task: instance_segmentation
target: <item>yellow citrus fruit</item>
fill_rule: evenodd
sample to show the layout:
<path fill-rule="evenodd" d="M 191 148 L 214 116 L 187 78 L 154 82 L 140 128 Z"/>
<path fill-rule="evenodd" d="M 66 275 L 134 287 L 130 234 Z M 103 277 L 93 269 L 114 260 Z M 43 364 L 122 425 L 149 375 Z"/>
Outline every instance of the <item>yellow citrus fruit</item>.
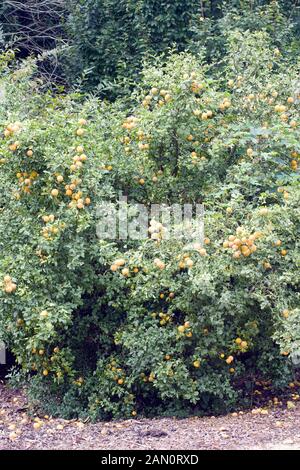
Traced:
<path fill-rule="evenodd" d="M 79 136 L 83 136 L 85 132 L 86 131 L 82 128 L 78 128 L 76 131 L 76 135 Z"/>
<path fill-rule="evenodd" d="M 284 309 L 282 313 L 282 314 L 284 318 L 288 318 L 289 316 L 289 310 L 288 309 Z"/>
<path fill-rule="evenodd" d="M 232 357 L 231 355 L 227 357 L 226 362 L 227 364 L 231 364 L 231 361 L 232 363 L 234 359 L 233 356 Z"/>

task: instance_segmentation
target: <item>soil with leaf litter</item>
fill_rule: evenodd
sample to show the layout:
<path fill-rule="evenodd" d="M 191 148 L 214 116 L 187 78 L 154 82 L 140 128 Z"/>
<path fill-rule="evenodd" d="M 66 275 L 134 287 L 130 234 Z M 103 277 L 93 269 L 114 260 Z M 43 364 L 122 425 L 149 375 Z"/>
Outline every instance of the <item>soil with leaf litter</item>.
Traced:
<path fill-rule="evenodd" d="M 217 417 L 193 417 L 184 419 L 166 418 L 148 419 L 142 418 L 129 419 L 121 421 L 101 422 L 95 424 L 76 420 L 67 420 L 38 416 L 29 417 L 26 397 L 20 392 L 8 388 L 0 382 L 0 450 L 62 449 L 123 450 L 170 450 L 211 450 L 234 449 L 300 449 L 300 403 L 294 395 L 284 401 L 279 401 L 277 405 L 262 408 L 256 407 L 249 411 L 239 412 Z"/>

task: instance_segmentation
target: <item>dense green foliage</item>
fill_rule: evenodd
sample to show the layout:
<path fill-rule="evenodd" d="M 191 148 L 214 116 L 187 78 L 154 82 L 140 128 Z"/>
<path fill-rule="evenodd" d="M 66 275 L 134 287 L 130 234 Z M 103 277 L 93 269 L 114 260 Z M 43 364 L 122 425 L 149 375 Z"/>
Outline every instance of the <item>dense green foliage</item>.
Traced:
<path fill-rule="evenodd" d="M 131 82 L 137 80 L 141 67 L 142 60 L 155 54 L 163 52 L 174 45 L 179 51 L 187 47 L 191 34 L 191 26 L 198 4 L 197 0 L 188 0 L 184 2 L 177 0 L 150 0 L 122 0 L 118 2 L 117 9 L 115 0 L 85 0 L 80 2 L 73 2 L 71 14 L 68 19 L 68 31 L 72 46 L 69 57 L 70 69 L 68 73 L 74 73 L 76 77 L 88 71 L 85 77 L 88 89 L 94 90 L 99 85 L 99 91 L 105 94 L 123 94 L 130 89 Z M 118 87 L 116 91 L 114 82 L 118 78 Z"/>
<path fill-rule="evenodd" d="M 40 92 L 34 61 L 27 61 L 18 69 L 6 67 L 4 56 L 1 77 L 0 203 L 1 283 L 0 333 L 13 351 L 29 383 L 29 391 L 36 404 L 48 412 L 68 416 L 87 414 L 95 419 L 139 414 L 220 412 L 245 403 L 246 394 L 257 380 L 270 383 L 275 390 L 286 386 L 292 375 L 292 358 L 299 352 L 299 231 L 300 227 L 299 152 L 299 56 L 293 56 L 287 73 L 287 59 L 275 45 L 273 36 L 265 32 L 244 33 L 236 31 L 226 36 L 222 75 L 217 66 L 189 53 L 173 54 L 162 65 L 160 57 L 144 70 L 140 83 L 129 98 L 110 104 L 76 94 L 54 96 Z M 140 240 L 105 240 L 97 237 L 98 205 L 109 201 L 118 207 L 119 193 L 128 195 L 129 202 L 164 203 L 205 202 L 205 241 L 191 246 L 181 237 L 169 240 L 159 236 Z"/>
<path fill-rule="evenodd" d="M 205 51 L 206 60 L 219 64 L 226 55 L 227 34 L 237 29 L 246 33 L 256 31 L 267 32 L 274 47 L 280 46 L 282 52 L 289 52 L 291 61 L 299 46 L 300 21 L 298 0 L 229 0 L 225 1 L 217 0 L 121 0 L 68 0 L 64 2 L 57 0 L 44 1 L 36 0 L 24 1 L 4 0 L 0 9 L 0 32 L 3 28 L 4 44 L 19 50 L 19 56 L 23 58 L 31 54 L 40 55 L 39 68 L 41 74 L 50 86 L 53 81 L 72 87 L 76 86 L 109 98 L 114 98 L 131 92 L 133 86 L 139 79 L 143 62 L 161 53 L 165 56 L 160 58 L 165 61 L 170 49 L 178 51 L 188 50 L 197 55 L 201 49 Z"/>

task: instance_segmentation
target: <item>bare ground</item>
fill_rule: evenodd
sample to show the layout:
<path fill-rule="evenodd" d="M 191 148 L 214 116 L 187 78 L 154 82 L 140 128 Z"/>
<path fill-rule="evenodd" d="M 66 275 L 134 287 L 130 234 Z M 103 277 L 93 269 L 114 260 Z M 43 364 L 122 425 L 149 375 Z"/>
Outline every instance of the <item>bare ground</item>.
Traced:
<path fill-rule="evenodd" d="M 0 450 L 68 449 L 89 450 L 228 450 L 265 449 L 300 450 L 300 402 L 295 401 L 277 405 L 270 408 L 256 408 L 247 412 L 241 412 L 219 417 L 210 417 L 179 419 L 171 418 L 149 419 L 131 419 L 118 422 L 100 422 L 96 424 L 84 423 L 74 420 L 69 421 L 47 417 L 29 418 L 26 413 L 26 399 L 21 392 L 12 391 L 0 383 Z"/>

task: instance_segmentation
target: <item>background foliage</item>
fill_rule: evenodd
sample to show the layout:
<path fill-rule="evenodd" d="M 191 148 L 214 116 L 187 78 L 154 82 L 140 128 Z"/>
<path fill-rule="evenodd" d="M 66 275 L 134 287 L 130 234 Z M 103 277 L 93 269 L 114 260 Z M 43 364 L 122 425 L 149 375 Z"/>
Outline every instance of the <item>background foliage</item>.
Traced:
<path fill-rule="evenodd" d="M 197 55 L 201 49 L 205 51 L 206 59 L 217 65 L 226 54 L 227 34 L 236 29 L 246 32 L 263 31 L 268 33 L 274 46 L 280 46 L 282 52 L 289 53 L 289 61 L 298 53 L 300 28 L 298 0 L 225 0 L 184 0 L 121 0 L 117 2 L 113 0 L 63 0 L 37 1 L 3 0 L 0 10 L 0 31 L 2 23 L 4 43 L 14 49 L 19 48 L 19 57 L 40 54 L 39 66 L 40 72 L 49 85 L 62 82 L 68 87 L 78 87 L 109 98 L 114 98 L 131 92 L 134 83 L 138 81 L 143 62 L 152 58 L 156 54 L 164 53 L 160 60 L 163 62 L 171 49 L 177 51 L 189 50 Z"/>

